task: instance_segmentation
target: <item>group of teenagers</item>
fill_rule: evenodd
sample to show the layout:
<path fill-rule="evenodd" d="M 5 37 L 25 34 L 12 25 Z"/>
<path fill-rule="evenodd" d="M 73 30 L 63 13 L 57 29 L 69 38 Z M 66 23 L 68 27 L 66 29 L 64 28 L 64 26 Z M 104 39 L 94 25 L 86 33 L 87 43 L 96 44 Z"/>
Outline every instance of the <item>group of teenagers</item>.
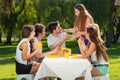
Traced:
<path fill-rule="evenodd" d="M 22 27 L 21 36 L 22 40 L 19 43 L 16 49 L 16 55 L 15 59 L 16 65 L 16 73 L 19 74 L 35 74 L 40 66 L 41 63 L 43 58 L 51 54 L 58 54 L 59 49 L 62 48 L 66 47 L 65 40 L 70 39 L 77 39 L 80 52 L 82 56 L 82 58 L 87 58 L 92 65 L 91 72 L 92 76 L 98 76 L 107 75 L 108 73 L 108 64 L 109 64 L 108 60 L 108 56 L 106 52 L 106 48 L 102 39 L 101 38 L 100 30 L 99 27 L 94 21 L 92 17 L 83 4 L 77 4 L 74 6 L 74 10 L 76 18 L 74 23 L 74 27 L 69 29 L 62 29 L 58 21 L 52 22 L 49 23 L 47 28 L 50 32 L 50 33 L 47 38 L 48 47 L 50 48 L 50 51 L 46 52 L 42 52 L 42 46 L 38 47 L 36 46 L 40 40 L 41 41 L 44 37 L 45 39 L 45 26 L 42 24 L 36 23 L 38 24 L 32 25 L 25 25 Z M 51 78 L 48 77 L 40 79 L 41 80 L 51 80 L 49 79 Z M 76 78 L 76 80 L 84 80 L 84 78 L 80 77 L 81 78 Z M 73 34 L 68 34 L 66 33 L 70 32 Z M 85 44 L 86 42 L 87 40 L 87 44 Z M 83 38 L 84 36 L 84 40 Z"/>

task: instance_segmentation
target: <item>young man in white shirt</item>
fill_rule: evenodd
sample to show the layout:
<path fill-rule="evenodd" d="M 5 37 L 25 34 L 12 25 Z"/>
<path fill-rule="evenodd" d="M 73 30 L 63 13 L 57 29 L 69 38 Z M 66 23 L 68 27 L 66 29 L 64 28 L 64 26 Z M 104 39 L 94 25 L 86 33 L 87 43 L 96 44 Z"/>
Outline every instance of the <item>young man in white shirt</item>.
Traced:
<path fill-rule="evenodd" d="M 52 50 L 57 47 L 64 48 L 66 47 L 65 40 L 67 37 L 66 33 L 62 31 L 61 27 L 59 23 L 60 22 L 50 22 L 48 26 L 48 31 L 49 29 L 50 33 L 47 38 L 48 48 L 49 46 L 50 50 Z M 57 78 L 57 80 L 62 80 L 59 78 Z"/>
<path fill-rule="evenodd" d="M 47 40 L 48 46 L 52 51 L 55 47 L 60 46 L 61 48 L 65 48 L 66 46 L 65 41 L 64 41 L 66 38 L 66 33 L 62 31 L 61 27 L 59 23 L 60 22 L 50 22 L 48 26 L 48 29 L 51 33 L 48 35 Z"/>

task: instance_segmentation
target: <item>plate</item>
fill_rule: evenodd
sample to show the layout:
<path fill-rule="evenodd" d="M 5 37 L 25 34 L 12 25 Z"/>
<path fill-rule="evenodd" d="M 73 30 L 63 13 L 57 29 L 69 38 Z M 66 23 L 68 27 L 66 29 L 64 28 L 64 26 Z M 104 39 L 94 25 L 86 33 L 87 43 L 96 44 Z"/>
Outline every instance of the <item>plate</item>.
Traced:
<path fill-rule="evenodd" d="M 75 54 L 70 57 L 72 58 L 82 58 L 82 56 L 77 54 L 75 56 Z"/>
<path fill-rule="evenodd" d="M 58 58 L 58 55 L 52 54 L 47 56 L 49 58 Z"/>
<path fill-rule="evenodd" d="M 79 54 L 75 54 L 73 53 L 69 55 L 72 56 L 78 55 Z"/>

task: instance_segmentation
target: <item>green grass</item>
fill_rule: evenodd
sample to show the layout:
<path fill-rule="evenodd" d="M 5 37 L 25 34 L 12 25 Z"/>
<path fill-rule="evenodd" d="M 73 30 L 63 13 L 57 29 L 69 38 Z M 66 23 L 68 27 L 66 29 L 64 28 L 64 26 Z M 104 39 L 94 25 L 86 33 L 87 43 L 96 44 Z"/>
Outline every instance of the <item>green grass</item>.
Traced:
<path fill-rule="evenodd" d="M 5 45 L 0 44 L 0 80 L 15 80 L 16 76 L 15 69 L 15 65 L 14 60 L 16 47 L 17 43 L 13 43 L 12 45 L 8 45 L 4 46 Z M 109 74 L 110 80 L 120 80 L 120 54 L 119 56 L 120 50 L 120 43 L 118 43 L 114 45 L 113 44 L 111 48 L 108 48 L 107 52 L 109 56 L 109 63 L 110 61 L 109 70 Z M 68 47 L 72 49 L 72 53 L 77 53 L 78 49 L 79 48 L 75 45 L 77 45 L 77 41 L 68 41 L 66 42 L 67 46 Z M 45 39 L 43 42 L 42 40 L 43 44 L 43 50 L 44 52 L 50 50 L 47 48 L 47 44 Z"/>

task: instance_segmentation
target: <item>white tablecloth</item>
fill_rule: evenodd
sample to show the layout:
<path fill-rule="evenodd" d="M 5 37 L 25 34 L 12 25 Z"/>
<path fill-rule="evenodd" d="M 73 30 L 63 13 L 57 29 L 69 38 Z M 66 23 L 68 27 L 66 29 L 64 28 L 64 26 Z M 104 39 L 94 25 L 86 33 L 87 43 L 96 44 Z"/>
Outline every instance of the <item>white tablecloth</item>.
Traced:
<path fill-rule="evenodd" d="M 34 80 L 38 80 L 39 79 L 47 76 L 58 77 L 62 79 L 63 80 L 75 80 L 75 78 L 82 76 L 86 77 L 85 78 L 85 80 L 92 80 L 91 73 L 91 65 L 87 59 L 75 59 L 69 58 L 71 59 L 59 58 L 44 58 L 44 59 L 39 68 L 38 71 L 35 76 Z"/>

